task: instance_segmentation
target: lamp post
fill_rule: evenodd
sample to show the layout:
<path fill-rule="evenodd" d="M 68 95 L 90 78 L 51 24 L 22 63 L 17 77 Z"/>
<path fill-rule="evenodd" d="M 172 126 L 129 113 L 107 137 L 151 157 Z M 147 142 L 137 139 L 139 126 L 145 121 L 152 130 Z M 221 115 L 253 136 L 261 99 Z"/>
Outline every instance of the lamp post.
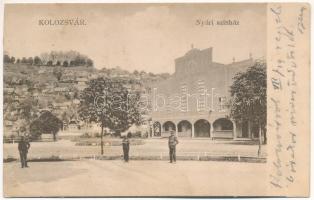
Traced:
<path fill-rule="evenodd" d="M 103 126 L 104 128 L 103 123 L 103 113 L 102 111 L 101 118 L 101 154 L 102 156 L 104 152 L 103 145 L 103 128 L 104 130 Z"/>
<path fill-rule="evenodd" d="M 103 133 L 104 131 L 104 113 L 106 108 L 107 100 L 107 96 L 106 87 L 103 91 L 104 94 L 101 96 L 96 96 L 94 99 L 94 106 L 98 109 L 100 113 L 101 129 L 101 155 L 105 154 L 104 153 Z M 103 100 L 103 102 L 98 102 L 101 100 Z"/>

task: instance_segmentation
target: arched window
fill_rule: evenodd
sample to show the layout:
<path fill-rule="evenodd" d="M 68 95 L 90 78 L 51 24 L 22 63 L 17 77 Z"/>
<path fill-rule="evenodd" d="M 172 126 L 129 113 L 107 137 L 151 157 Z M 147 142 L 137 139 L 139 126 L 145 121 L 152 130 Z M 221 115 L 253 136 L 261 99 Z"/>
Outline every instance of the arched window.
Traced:
<path fill-rule="evenodd" d="M 197 120 L 194 124 L 194 129 L 195 131 L 194 130 L 195 137 L 210 137 L 210 124 L 207 120 L 203 119 L 199 119 L 201 120 Z"/>
<path fill-rule="evenodd" d="M 175 131 L 176 129 L 176 128 L 175 124 L 171 121 L 168 121 L 164 123 L 163 126 L 163 131 L 166 132 L 171 131 Z"/>
<path fill-rule="evenodd" d="M 178 136 L 181 137 L 191 137 L 192 135 L 192 125 L 189 121 L 185 120 L 183 120 L 179 122 L 178 125 Z"/>
<path fill-rule="evenodd" d="M 221 119 L 216 119 L 218 120 L 214 121 L 213 125 L 214 131 L 225 131 L 227 130 L 232 131 L 233 129 L 233 125 L 232 121 L 228 120 L 230 119 L 223 118 L 219 118 Z"/>
<path fill-rule="evenodd" d="M 161 126 L 160 122 L 156 121 L 153 125 L 153 132 L 154 136 L 159 137 L 161 136 Z"/>

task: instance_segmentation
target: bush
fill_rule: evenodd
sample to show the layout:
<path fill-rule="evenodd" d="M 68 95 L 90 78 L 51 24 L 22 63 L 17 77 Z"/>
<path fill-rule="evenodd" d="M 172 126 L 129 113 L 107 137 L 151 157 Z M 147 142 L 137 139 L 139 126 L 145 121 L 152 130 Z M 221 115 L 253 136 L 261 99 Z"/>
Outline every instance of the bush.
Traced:
<path fill-rule="evenodd" d="M 133 136 L 131 137 L 136 137 L 134 138 L 141 137 L 142 136 L 141 131 L 137 131 L 131 135 Z"/>
<path fill-rule="evenodd" d="M 29 138 L 31 141 L 36 141 L 41 140 L 41 135 L 30 135 Z"/>
<path fill-rule="evenodd" d="M 98 133 L 96 133 L 93 135 L 97 138 L 101 137 L 101 134 L 97 132 Z"/>
<path fill-rule="evenodd" d="M 86 132 L 79 137 L 81 138 L 91 138 L 92 136 L 88 133 Z"/>
<path fill-rule="evenodd" d="M 8 136 L 3 136 L 3 142 L 6 143 L 12 143 L 13 141 L 18 142 L 20 138 L 19 136 L 12 134 Z"/>
<path fill-rule="evenodd" d="M 148 132 L 145 132 L 142 136 L 142 138 L 148 138 L 148 134 L 149 136 Z"/>

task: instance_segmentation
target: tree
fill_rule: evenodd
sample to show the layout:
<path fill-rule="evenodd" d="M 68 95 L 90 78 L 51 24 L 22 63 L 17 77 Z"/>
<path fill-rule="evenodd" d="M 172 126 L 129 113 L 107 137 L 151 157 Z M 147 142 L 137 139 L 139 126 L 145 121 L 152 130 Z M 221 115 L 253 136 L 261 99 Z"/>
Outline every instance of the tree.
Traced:
<path fill-rule="evenodd" d="M 27 64 L 32 65 L 33 65 L 33 58 L 31 57 L 30 56 L 27 60 Z"/>
<path fill-rule="evenodd" d="M 16 58 L 12 56 L 10 59 L 10 63 L 14 64 L 16 59 L 14 59 Z"/>
<path fill-rule="evenodd" d="M 38 139 L 41 135 L 43 133 L 42 124 L 39 120 L 37 120 L 33 121 L 30 125 L 30 133 L 31 139 Z"/>
<path fill-rule="evenodd" d="M 50 59 L 50 55 L 49 54 L 45 52 L 46 53 L 42 53 L 40 56 L 40 58 L 43 64 L 47 64 L 47 63 Z"/>
<path fill-rule="evenodd" d="M 133 94 L 128 91 L 121 80 L 116 79 L 98 78 L 90 81 L 87 88 L 85 88 L 80 97 L 79 114 L 80 118 L 84 121 L 93 122 L 100 124 L 101 128 L 101 154 L 103 154 L 103 144 L 102 140 L 104 127 L 106 127 L 113 131 L 117 135 L 126 130 L 133 124 L 139 124 L 141 120 L 141 116 L 137 102 L 139 102 L 140 94 L 136 93 Z M 132 101 L 129 99 L 132 95 Z"/>
<path fill-rule="evenodd" d="M 137 76 L 139 75 L 139 72 L 136 70 L 134 70 L 133 74 Z"/>
<path fill-rule="evenodd" d="M 47 111 L 48 112 L 44 112 L 39 118 L 39 119 L 42 123 L 43 127 L 42 127 L 44 132 L 48 133 L 52 133 L 53 135 L 54 141 L 56 141 L 56 136 L 57 132 L 61 129 L 62 125 L 62 121 L 52 114 L 51 112 Z"/>
<path fill-rule="evenodd" d="M 70 66 L 72 67 L 76 65 L 75 61 L 71 60 L 73 61 L 70 61 Z"/>
<path fill-rule="evenodd" d="M 59 68 L 55 68 L 53 71 L 53 75 L 58 79 L 56 80 L 60 81 L 63 73 L 63 71 L 58 67 Z"/>
<path fill-rule="evenodd" d="M 33 119 L 37 117 L 38 109 L 37 111 L 38 100 L 37 100 L 32 97 L 27 97 L 26 99 L 21 102 L 20 103 L 19 111 L 20 117 L 21 118 L 27 120 L 29 123 Z"/>
<path fill-rule="evenodd" d="M 47 63 L 47 66 L 52 66 L 53 65 L 53 61 L 51 60 L 50 59 Z"/>
<path fill-rule="evenodd" d="M 65 111 L 64 111 L 61 116 L 62 121 L 68 123 L 69 123 L 70 120 L 67 112 Z"/>
<path fill-rule="evenodd" d="M 58 132 L 62 127 L 62 121 L 55 116 L 50 112 L 48 111 L 46 111 L 42 113 L 39 118 L 32 122 L 30 126 L 31 131 L 31 135 L 35 137 L 39 137 L 42 133 L 49 133 L 53 134 L 53 138 L 55 142 L 56 140 L 56 135 Z"/>
<path fill-rule="evenodd" d="M 146 72 L 142 70 L 140 73 L 140 76 L 145 76 L 146 74 Z"/>
<path fill-rule="evenodd" d="M 78 99 L 79 97 L 79 92 L 78 91 L 74 91 L 73 99 Z"/>
<path fill-rule="evenodd" d="M 60 51 L 55 51 L 47 52 L 40 54 L 40 58 L 43 64 L 47 64 L 50 60 L 52 63 L 52 64 L 47 66 L 52 66 L 55 62 L 56 64 L 56 66 L 62 65 L 66 67 L 71 66 L 82 66 L 87 65 L 88 58 L 90 60 L 87 56 L 80 53 L 76 51 L 70 50 L 72 51 L 64 51 L 66 52 Z M 65 64 L 65 60 L 66 62 L 68 64 Z"/>
<path fill-rule="evenodd" d="M 71 95 L 69 93 L 65 93 L 64 96 L 66 99 L 67 100 L 71 100 Z"/>
<path fill-rule="evenodd" d="M 38 66 L 42 64 L 42 63 L 41 59 L 37 56 L 35 56 L 34 61 L 34 65 Z"/>
<path fill-rule="evenodd" d="M 10 55 L 5 54 L 3 58 L 3 62 L 6 63 L 10 63 L 11 61 L 10 57 L 8 56 Z"/>
<path fill-rule="evenodd" d="M 91 59 L 87 59 L 86 64 L 88 67 L 92 67 L 93 65 L 93 61 Z"/>
<path fill-rule="evenodd" d="M 264 144 L 267 141 L 266 136 L 266 121 L 267 117 L 266 115 L 267 109 L 266 88 L 267 90 L 266 69 L 266 65 L 265 61 L 256 61 L 254 65 L 247 70 L 247 71 L 243 73 L 239 73 L 234 77 L 234 81 L 230 91 L 231 93 L 231 117 L 237 122 L 242 123 L 246 121 L 250 122 L 259 126 L 259 144 L 258 155 L 260 156 L 261 151 L 262 133 L 264 137 Z"/>
<path fill-rule="evenodd" d="M 68 65 L 68 61 L 64 61 L 63 63 L 63 67 L 68 67 L 69 63 Z"/>
<path fill-rule="evenodd" d="M 29 124 L 31 124 L 32 121 L 38 117 L 38 110 L 37 108 L 38 104 L 38 100 L 37 100 L 32 97 L 27 97 L 26 99 L 20 102 L 20 106 L 18 108 L 18 114 L 20 123 L 19 124 L 19 129 L 25 129 L 27 133 L 28 132 Z"/>
<path fill-rule="evenodd" d="M 85 61 L 80 55 L 79 55 L 75 57 L 74 61 L 74 65 L 79 66 L 80 66 L 84 65 Z"/>
<path fill-rule="evenodd" d="M 27 64 L 27 60 L 24 56 L 21 61 L 22 64 Z"/>

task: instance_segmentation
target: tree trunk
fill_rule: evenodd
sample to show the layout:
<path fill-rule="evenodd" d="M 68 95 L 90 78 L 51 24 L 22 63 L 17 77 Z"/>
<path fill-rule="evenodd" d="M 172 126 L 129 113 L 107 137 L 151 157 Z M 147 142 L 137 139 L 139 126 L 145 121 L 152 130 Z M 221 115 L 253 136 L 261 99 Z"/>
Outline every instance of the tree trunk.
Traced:
<path fill-rule="evenodd" d="M 103 147 L 103 132 L 104 128 L 102 123 L 101 125 L 101 154 L 102 156 L 104 152 Z"/>
<path fill-rule="evenodd" d="M 264 130 L 266 130 L 265 127 L 263 131 L 264 139 L 264 143 L 262 144 L 267 144 L 267 131 Z"/>
<path fill-rule="evenodd" d="M 262 136 L 261 123 L 259 123 L 259 142 L 258 153 L 258 157 L 262 156 L 261 155 L 261 150 L 262 140 Z"/>
<path fill-rule="evenodd" d="M 253 137 L 251 127 L 251 122 L 252 121 L 248 120 L 248 128 L 247 126 L 248 130 L 248 138 L 253 139 Z"/>
<path fill-rule="evenodd" d="M 56 134 L 57 133 L 53 132 L 53 140 L 56 141 Z"/>

